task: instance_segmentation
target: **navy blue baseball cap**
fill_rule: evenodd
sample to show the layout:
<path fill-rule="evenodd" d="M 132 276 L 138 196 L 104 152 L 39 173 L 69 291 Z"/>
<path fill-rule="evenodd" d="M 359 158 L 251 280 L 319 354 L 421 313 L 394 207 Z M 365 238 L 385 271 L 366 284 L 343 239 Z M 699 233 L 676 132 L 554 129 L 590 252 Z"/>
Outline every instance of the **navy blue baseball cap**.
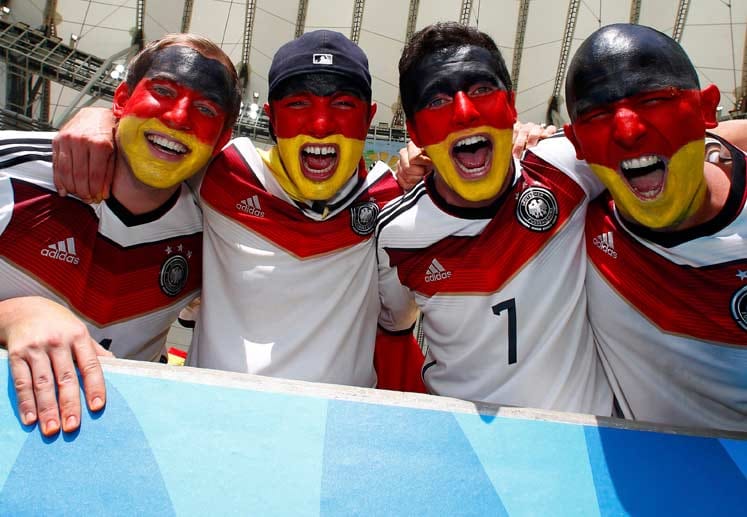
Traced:
<path fill-rule="evenodd" d="M 316 30 L 305 34 L 281 46 L 276 53 L 272 61 L 268 76 L 270 98 L 274 89 L 285 80 L 302 74 L 319 73 L 330 73 L 345 76 L 354 80 L 359 86 L 363 88 L 370 98 L 371 90 L 371 78 L 368 66 L 368 60 L 361 48 L 341 33 L 328 30 Z"/>

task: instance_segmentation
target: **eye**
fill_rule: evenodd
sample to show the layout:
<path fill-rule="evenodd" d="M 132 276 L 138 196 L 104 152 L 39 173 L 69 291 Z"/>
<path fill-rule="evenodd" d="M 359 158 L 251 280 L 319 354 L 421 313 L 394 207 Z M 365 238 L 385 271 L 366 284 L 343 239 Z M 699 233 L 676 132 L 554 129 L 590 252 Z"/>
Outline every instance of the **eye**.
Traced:
<path fill-rule="evenodd" d="M 309 106 L 311 104 L 307 99 L 295 97 L 297 98 L 290 97 L 283 100 L 282 105 L 287 108 L 296 109 L 302 109 Z"/>
<path fill-rule="evenodd" d="M 163 97 L 167 97 L 171 98 L 175 97 L 176 93 L 174 89 L 170 86 L 163 84 L 155 83 L 151 85 L 151 90 L 157 95 Z"/>
<path fill-rule="evenodd" d="M 436 109 L 446 105 L 452 101 L 451 97 L 443 94 L 439 94 L 433 98 L 426 104 L 426 108 L 432 109 Z"/>
<path fill-rule="evenodd" d="M 472 87 L 469 91 L 469 96 L 479 96 L 488 94 L 493 92 L 497 90 L 495 86 L 487 84 L 482 84 Z"/>
<path fill-rule="evenodd" d="M 332 106 L 336 108 L 351 109 L 356 107 L 356 103 L 353 99 L 346 97 L 341 97 L 343 98 L 338 98 L 332 101 Z"/>
<path fill-rule="evenodd" d="M 656 96 L 658 97 L 652 97 L 644 99 L 638 105 L 648 106 L 652 106 L 671 100 L 671 97 Z"/>
<path fill-rule="evenodd" d="M 611 111 L 600 109 L 584 112 L 579 119 L 583 122 L 596 122 L 603 121 L 611 116 Z"/>
<path fill-rule="evenodd" d="M 212 106 L 208 104 L 204 103 L 197 103 L 195 106 L 196 110 L 201 114 L 207 117 L 212 118 L 216 117 L 218 114 L 218 110 Z"/>

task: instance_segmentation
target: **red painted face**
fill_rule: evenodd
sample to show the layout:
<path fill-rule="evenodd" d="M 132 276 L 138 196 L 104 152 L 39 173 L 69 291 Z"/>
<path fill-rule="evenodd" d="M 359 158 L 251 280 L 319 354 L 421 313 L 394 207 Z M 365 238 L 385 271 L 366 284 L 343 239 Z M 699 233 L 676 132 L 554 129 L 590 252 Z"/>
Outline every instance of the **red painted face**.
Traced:
<path fill-rule="evenodd" d="M 668 160 L 685 145 L 693 141 L 703 139 L 705 123 L 701 114 L 700 90 L 680 90 L 672 87 L 660 90 L 650 91 L 631 96 L 615 102 L 598 106 L 581 113 L 572 125 L 574 138 L 581 152 L 581 157 L 591 164 L 598 164 L 619 172 L 623 160 L 655 155 Z"/>
<path fill-rule="evenodd" d="M 199 92 L 171 80 L 164 78 L 154 77 L 141 80 L 131 94 L 120 112 L 115 114 L 120 118 L 132 116 L 144 119 L 151 119 L 155 118 L 171 129 L 194 135 L 200 142 L 213 146 L 217 141 L 223 130 L 226 115 L 223 108 Z"/>
<path fill-rule="evenodd" d="M 336 134 L 356 140 L 365 140 L 370 123 L 370 105 L 365 101 L 351 94 L 343 92 L 338 92 L 328 96 L 317 96 L 307 91 L 287 96 L 279 100 L 272 102 L 270 113 L 272 124 L 277 137 L 285 139 L 304 135 L 316 138 L 323 138 Z"/>
<path fill-rule="evenodd" d="M 566 133 L 576 148 L 578 157 L 585 160 L 611 193 L 618 209 L 625 218 L 651 228 L 672 228 L 693 216 L 702 206 L 707 190 L 703 166 L 705 129 L 715 126 L 715 109 L 719 99 L 718 90 L 712 85 L 701 91 L 694 89 L 660 88 L 631 95 L 616 101 L 593 105 L 581 112 L 571 126 L 566 126 Z"/>
<path fill-rule="evenodd" d="M 511 93 L 486 83 L 477 83 L 466 91 L 458 91 L 452 96 L 444 93 L 436 95 L 425 107 L 414 114 L 414 126 L 417 132 L 418 144 L 423 147 L 436 144 L 445 140 L 448 135 L 465 129 L 488 126 L 498 129 L 512 129 L 516 114 L 512 104 Z"/>

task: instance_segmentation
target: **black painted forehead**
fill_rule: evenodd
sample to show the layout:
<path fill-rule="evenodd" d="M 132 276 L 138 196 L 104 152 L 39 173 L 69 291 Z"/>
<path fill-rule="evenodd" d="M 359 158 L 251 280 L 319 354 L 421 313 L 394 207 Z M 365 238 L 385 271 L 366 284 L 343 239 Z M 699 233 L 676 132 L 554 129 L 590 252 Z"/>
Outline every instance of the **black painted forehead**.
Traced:
<path fill-rule="evenodd" d="M 367 90 L 365 86 L 350 76 L 341 74 L 325 72 L 323 73 L 309 73 L 296 75 L 282 81 L 279 85 L 275 87 L 271 94 L 271 100 L 277 100 L 291 95 L 308 92 L 321 97 L 329 96 L 339 92 L 349 93 L 365 101 L 370 101 L 370 96 L 366 94 Z"/>
<path fill-rule="evenodd" d="M 180 45 L 172 45 L 156 52 L 144 77 L 169 79 L 179 84 L 199 92 L 207 98 L 227 109 L 231 104 L 233 80 L 228 70 L 220 61 L 206 57 L 194 48 Z"/>
<path fill-rule="evenodd" d="M 481 82 L 488 82 L 506 91 L 507 87 L 501 79 L 495 57 L 488 49 L 482 47 L 470 45 L 464 45 L 455 47 L 444 48 L 426 55 L 406 75 L 401 82 L 402 86 L 402 101 L 407 107 L 412 106 L 414 111 L 422 109 L 436 93 L 444 93 L 452 95 L 458 91 L 464 91 L 474 84 Z"/>
<path fill-rule="evenodd" d="M 602 28 L 590 36 L 579 48 L 570 64 L 566 80 L 566 101 L 571 120 L 592 107 L 614 102 L 640 93 L 668 88 L 693 89 L 699 88 L 697 73 L 685 52 L 676 42 L 664 34 L 648 27 L 629 24 L 617 24 Z"/>

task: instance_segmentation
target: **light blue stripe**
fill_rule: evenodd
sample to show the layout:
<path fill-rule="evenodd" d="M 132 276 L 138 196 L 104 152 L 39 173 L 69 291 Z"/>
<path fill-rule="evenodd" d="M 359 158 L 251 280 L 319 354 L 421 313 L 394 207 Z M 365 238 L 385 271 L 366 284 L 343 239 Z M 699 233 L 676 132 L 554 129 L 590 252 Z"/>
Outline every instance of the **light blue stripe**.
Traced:
<path fill-rule="evenodd" d="M 509 514 L 513 516 L 530 515 L 578 516 L 583 515 L 599 515 L 593 477 L 588 461 L 585 434 L 581 426 L 538 421 L 517 420 L 507 418 L 458 414 L 456 418 L 476 453 Z"/>
<path fill-rule="evenodd" d="M 319 507 L 327 400 L 166 381 L 142 377 L 108 374 L 108 378 L 125 397 L 136 414 L 152 449 L 178 515 L 223 515 L 232 514 L 255 515 L 318 515 Z"/>
<path fill-rule="evenodd" d="M 35 426 L 25 429 L 26 433 L 19 431 L 25 427 L 21 425 L 16 409 L 16 398 L 11 376 L 10 376 L 8 360 L 0 357 L 0 386 L 7 386 L 7 396 L 0 396 L 0 415 L 3 422 L 11 421 L 10 425 L 5 424 L 0 427 L 0 494 L 17 457 L 27 438 L 29 432 L 39 432 Z M 6 418 L 10 414 L 14 415 L 12 419 Z"/>

